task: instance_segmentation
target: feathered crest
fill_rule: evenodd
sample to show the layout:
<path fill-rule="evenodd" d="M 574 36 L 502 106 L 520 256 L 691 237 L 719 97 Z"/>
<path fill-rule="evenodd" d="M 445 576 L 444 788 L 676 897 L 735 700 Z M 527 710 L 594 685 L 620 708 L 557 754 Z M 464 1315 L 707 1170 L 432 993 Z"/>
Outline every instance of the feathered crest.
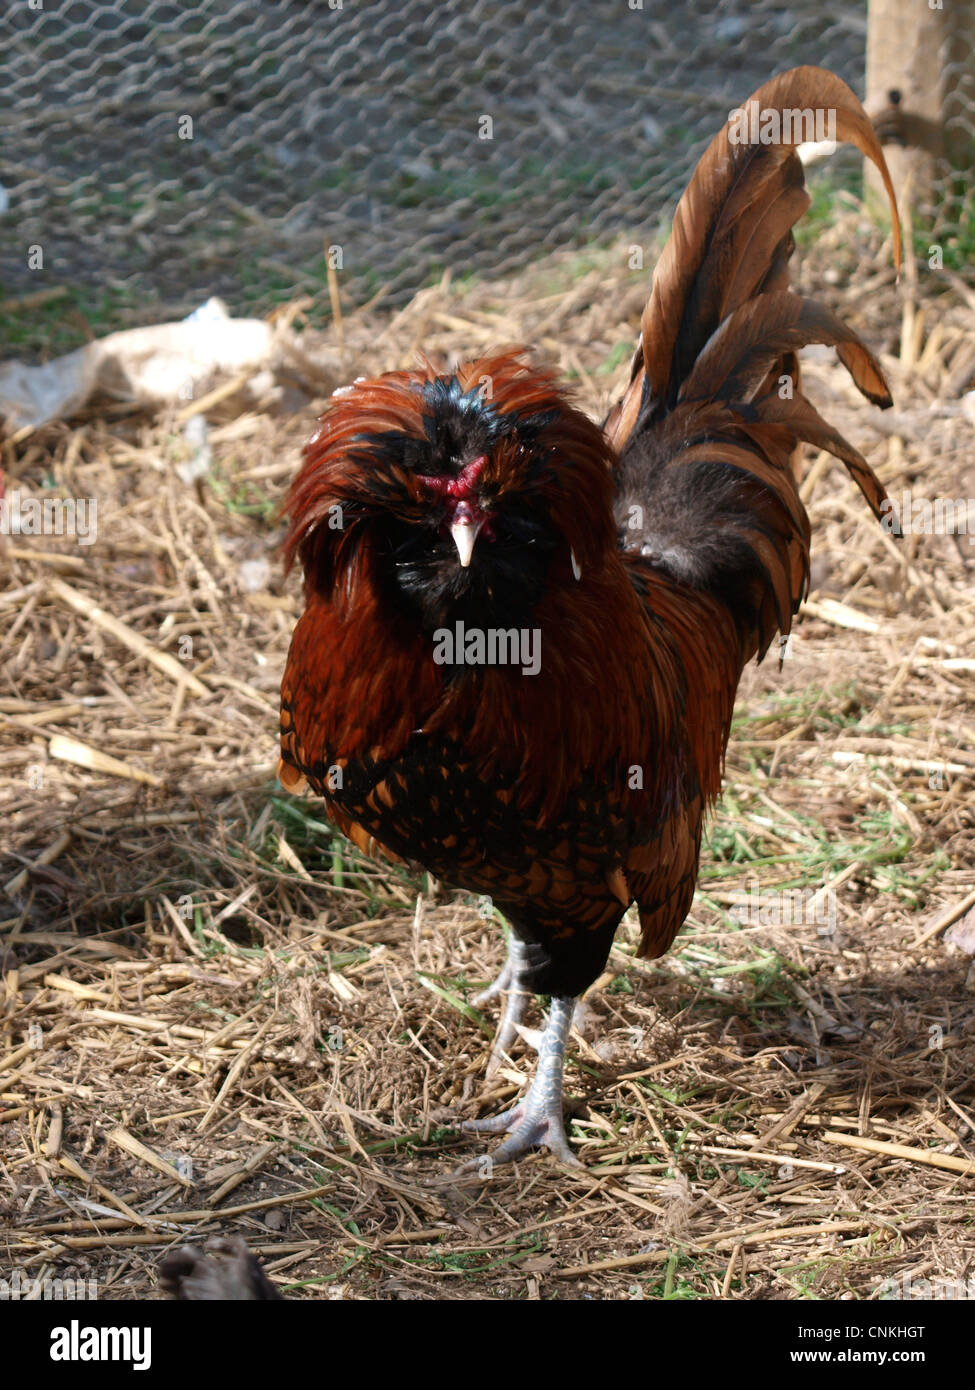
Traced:
<path fill-rule="evenodd" d="M 288 565 L 299 557 L 308 573 L 318 568 L 320 580 L 330 584 L 359 523 L 388 511 L 405 521 L 420 521 L 431 506 L 430 474 L 462 469 L 462 447 L 486 455 L 477 483 L 502 511 L 511 494 L 541 505 L 556 529 L 564 535 L 581 563 L 593 563 L 615 540 L 611 509 L 614 455 L 600 429 L 573 405 L 551 371 L 533 364 L 524 349 L 511 349 L 462 364 L 453 373 L 438 373 L 428 361 L 412 371 L 391 372 L 375 379 L 361 380 L 337 392 L 304 450 L 302 466 L 284 505 L 290 522 L 284 548 Z"/>

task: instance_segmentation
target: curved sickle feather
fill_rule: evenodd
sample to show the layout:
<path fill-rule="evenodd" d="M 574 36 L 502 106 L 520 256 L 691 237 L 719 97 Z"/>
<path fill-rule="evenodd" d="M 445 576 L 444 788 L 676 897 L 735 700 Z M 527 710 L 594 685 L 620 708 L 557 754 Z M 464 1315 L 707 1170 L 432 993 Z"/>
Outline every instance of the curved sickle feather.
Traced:
<path fill-rule="evenodd" d="M 788 261 L 793 249 L 792 228 L 808 205 L 802 166 L 794 150 L 802 122 L 789 122 L 778 145 L 735 143 L 730 119 L 705 151 L 675 213 L 672 234 L 657 265 L 626 392 L 604 424 L 608 439 L 621 451 L 639 419 L 656 416 L 673 406 L 684 378 L 723 319 L 758 294 L 784 290 L 788 284 Z M 835 112 L 837 139 L 853 144 L 878 167 L 891 205 L 894 261 L 901 266 L 902 242 L 893 187 L 879 141 L 864 108 L 847 84 L 827 70 L 807 65 L 779 75 L 758 89 L 744 106 L 757 103 L 761 112 L 811 109 Z M 870 374 L 859 349 L 843 344 L 839 353 L 863 390 Z M 866 394 L 880 395 L 873 384 Z"/>

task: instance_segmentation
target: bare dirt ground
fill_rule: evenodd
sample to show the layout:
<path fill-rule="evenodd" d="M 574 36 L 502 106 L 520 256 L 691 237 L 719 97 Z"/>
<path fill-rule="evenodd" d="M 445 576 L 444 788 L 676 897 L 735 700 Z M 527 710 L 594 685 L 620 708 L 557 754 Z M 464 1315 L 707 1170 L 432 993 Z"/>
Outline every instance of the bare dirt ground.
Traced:
<path fill-rule="evenodd" d="M 525 1081 L 532 1059 L 519 1052 L 488 1093 L 481 1080 L 495 1017 L 469 1001 L 503 960 L 503 933 L 482 907 L 418 875 L 364 860 L 325 827 L 313 802 L 288 799 L 275 785 L 277 688 L 300 595 L 279 570 L 275 511 L 315 405 L 225 397 L 208 408 L 213 465 L 197 486 L 178 476 L 189 452 L 181 417 L 107 405 L 3 445 L 7 485 L 99 499 L 98 543 L 18 536 L 0 539 L 3 676 L 0 688 L 0 924 L 5 981 L 0 991 L 0 1276 L 94 1279 L 100 1298 L 152 1298 L 163 1252 L 214 1234 L 241 1233 L 287 1296 L 383 1299 L 880 1298 L 893 1280 L 968 1280 L 975 1272 L 975 971 L 963 945 L 975 892 L 971 790 L 975 766 L 975 570 L 970 536 L 884 535 L 833 462 L 811 457 L 805 490 L 814 525 L 814 592 L 786 656 L 745 673 L 723 795 L 710 829 L 697 900 L 675 949 L 659 963 L 635 960 L 635 929 L 625 922 L 566 1069 L 580 1173 L 539 1155 L 480 1181 L 450 1176 L 477 1149 L 456 1121 L 503 1105 Z M 807 388 L 821 411 L 862 447 L 896 496 L 973 496 L 972 425 L 961 404 L 975 371 L 975 296 L 950 276 L 897 290 L 879 232 L 850 210 L 805 255 L 802 273 L 883 352 L 897 401 L 886 417 L 860 402 L 829 354 L 811 354 Z M 576 379 L 583 403 L 598 413 L 619 387 L 646 285 L 618 248 L 591 259 L 562 255 L 509 282 L 425 291 L 395 316 L 361 313 L 318 342 L 318 396 L 357 374 L 401 364 L 418 344 L 449 356 L 512 340 L 530 341 Z"/>

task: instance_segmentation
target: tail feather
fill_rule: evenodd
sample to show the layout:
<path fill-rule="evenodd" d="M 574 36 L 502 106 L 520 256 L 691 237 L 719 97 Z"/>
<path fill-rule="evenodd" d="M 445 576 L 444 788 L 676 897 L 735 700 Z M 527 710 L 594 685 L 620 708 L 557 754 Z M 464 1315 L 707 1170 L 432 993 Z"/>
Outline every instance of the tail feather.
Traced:
<path fill-rule="evenodd" d="M 885 518 L 883 505 L 887 498 L 886 491 L 865 459 L 840 433 L 823 418 L 807 398 L 797 393 L 792 399 L 782 399 L 775 395 L 762 400 L 759 407 L 761 418 L 766 423 L 785 422 L 799 440 L 827 451 L 842 461 L 878 520 Z"/>
<path fill-rule="evenodd" d="M 801 392 L 797 351 L 812 342 L 833 346 L 861 393 L 881 408 L 891 405 L 890 389 L 878 360 L 857 335 L 822 305 L 801 298 L 789 289 L 789 262 L 794 249 L 793 226 L 809 205 L 801 163 L 793 146 L 801 140 L 801 121 L 788 114 L 825 109 L 835 115 L 836 136 L 855 145 L 880 171 L 893 211 L 893 259 L 900 265 L 901 241 L 892 186 L 879 143 L 863 108 L 846 84 L 824 69 L 801 67 L 775 77 L 756 92 L 745 109 L 779 113 L 781 141 L 774 144 L 736 143 L 730 122 L 712 140 L 678 206 L 670 240 L 658 262 L 626 391 L 604 426 L 621 457 L 617 514 L 625 549 L 678 580 L 721 596 L 739 627 L 744 657 L 765 651 L 777 630 L 787 632 L 808 581 L 809 524 L 797 488 L 798 448 L 803 441 L 825 448 L 843 461 L 876 515 L 881 516 L 886 493 L 862 455 L 821 417 Z"/>
<path fill-rule="evenodd" d="M 676 340 L 673 366 L 668 379 L 671 386 L 680 382 L 714 329 L 729 315 L 756 295 L 789 285 L 788 263 L 794 249 L 792 227 L 808 208 L 810 200 L 804 185 L 802 166 L 797 158 L 783 159 L 780 148 L 759 146 L 760 153 L 752 161 L 748 175 L 732 188 L 686 300 L 683 318 L 687 328 Z M 646 354 L 647 333 L 656 330 L 657 314 L 648 321 L 645 314 L 642 338 Z M 666 370 L 661 351 L 657 371 Z M 759 167 L 763 159 L 769 168 Z"/>
<path fill-rule="evenodd" d="M 613 443 L 621 451 L 638 416 L 662 412 L 672 405 L 684 375 L 726 314 L 756 294 L 785 287 L 792 246 L 791 228 L 808 206 L 802 166 L 793 146 L 801 142 L 800 122 L 782 120 L 778 144 L 750 144 L 734 140 L 730 122 L 719 131 L 702 157 L 676 211 L 671 237 L 659 261 L 641 325 L 641 340 L 632 364 L 631 383 L 607 430 Z M 891 203 L 895 264 L 901 265 L 901 239 L 893 188 L 880 144 L 861 104 L 847 84 L 825 69 L 805 66 L 778 75 L 753 93 L 745 109 L 756 103 L 762 113 L 828 109 L 834 112 L 837 138 L 855 145 L 879 170 Z"/>
<path fill-rule="evenodd" d="M 632 494 L 620 493 L 618 517 L 629 549 L 637 551 L 640 561 L 666 572 L 677 582 L 716 593 L 729 609 L 738 627 L 744 658 L 767 649 L 777 631 L 788 632 L 792 616 L 805 592 L 808 569 L 809 522 L 792 478 L 791 463 L 794 435 L 782 425 L 726 419 L 718 432 L 712 415 L 695 418 L 687 407 L 676 410 L 654 443 L 659 452 L 651 486 L 638 489 L 643 503 L 632 503 Z M 640 528 L 629 523 L 635 506 L 644 520 Z"/>

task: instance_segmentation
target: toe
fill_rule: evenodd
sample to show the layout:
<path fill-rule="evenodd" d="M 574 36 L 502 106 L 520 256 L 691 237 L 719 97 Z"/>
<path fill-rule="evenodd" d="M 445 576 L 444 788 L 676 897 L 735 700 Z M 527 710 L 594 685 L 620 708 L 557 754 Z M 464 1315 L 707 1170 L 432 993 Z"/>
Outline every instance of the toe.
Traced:
<path fill-rule="evenodd" d="M 495 1134 L 503 1133 L 512 1129 L 517 1126 L 522 1117 L 522 1113 L 519 1108 L 514 1108 L 495 1116 L 461 1122 L 461 1128 L 463 1132 Z"/>
<path fill-rule="evenodd" d="M 461 1129 L 467 1133 L 496 1134 L 507 1132 L 508 1136 L 500 1146 L 488 1155 L 482 1155 L 465 1163 L 459 1171 L 467 1172 L 479 1169 L 486 1160 L 495 1165 L 512 1162 L 540 1148 L 546 1148 L 559 1161 L 573 1168 L 585 1167 L 570 1149 L 561 1117 L 532 1114 L 521 1104 L 499 1115 L 461 1123 Z"/>
<path fill-rule="evenodd" d="M 544 1120 L 526 1119 L 512 1131 L 508 1138 L 489 1156 L 496 1165 L 514 1161 L 540 1148 L 547 1148 L 556 1159 L 572 1167 L 580 1168 L 584 1166 L 571 1151 L 561 1123 Z"/>

